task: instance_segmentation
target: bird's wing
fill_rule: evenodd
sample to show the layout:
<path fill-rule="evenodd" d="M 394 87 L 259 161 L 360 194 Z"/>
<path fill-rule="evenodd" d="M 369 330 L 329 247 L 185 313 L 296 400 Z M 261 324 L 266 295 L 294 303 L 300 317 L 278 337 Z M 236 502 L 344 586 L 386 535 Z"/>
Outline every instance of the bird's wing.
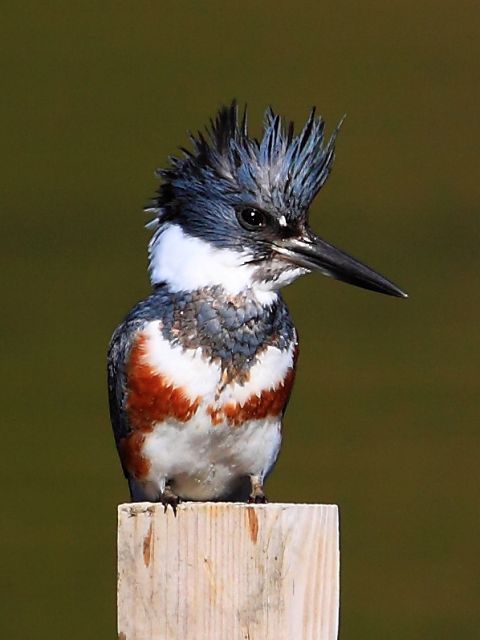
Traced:
<path fill-rule="evenodd" d="M 108 375 L 108 388 L 110 417 L 116 444 L 118 450 L 120 441 L 133 431 L 126 411 L 127 385 L 127 365 L 131 347 L 135 342 L 135 338 L 142 329 L 145 323 L 141 320 L 125 321 L 115 330 L 109 346 L 107 367 Z M 130 477 L 127 471 L 122 464 L 125 477 Z"/>

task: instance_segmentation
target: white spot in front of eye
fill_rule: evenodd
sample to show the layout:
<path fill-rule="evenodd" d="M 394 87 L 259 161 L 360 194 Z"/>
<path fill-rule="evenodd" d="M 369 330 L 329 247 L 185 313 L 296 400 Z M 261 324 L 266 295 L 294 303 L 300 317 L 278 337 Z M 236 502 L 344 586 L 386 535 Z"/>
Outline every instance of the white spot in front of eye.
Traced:
<path fill-rule="evenodd" d="M 280 215 L 279 222 L 280 226 L 285 227 L 287 226 L 287 222 L 285 217 L 283 214 L 281 217 Z"/>

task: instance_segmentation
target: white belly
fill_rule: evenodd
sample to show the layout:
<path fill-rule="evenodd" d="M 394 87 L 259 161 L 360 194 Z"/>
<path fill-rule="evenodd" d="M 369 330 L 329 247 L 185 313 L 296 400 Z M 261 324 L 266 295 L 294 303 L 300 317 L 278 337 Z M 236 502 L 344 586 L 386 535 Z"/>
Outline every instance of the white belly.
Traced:
<path fill-rule="evenodd" d="M 240 426 L 222 424 L 212 427 L 210 417 L 200 409 L 188 423 L 161 423 L 146 438 L 142 455 L 150 461 L 150 471 L 147 479 L 152 489 L 161 492 L 164 488 L 166 481 L 172 482 L 172 487 L 177 495 L 191 499 L 206 500 L 219 498 L 231 492 L 239 480 L 250 475 L 258 475 L 263 477 L 269 473 L 278 455 L 281 442 L 281 424 L 278 418 L 266 418 L 262 420 L 252 420 Z"/>

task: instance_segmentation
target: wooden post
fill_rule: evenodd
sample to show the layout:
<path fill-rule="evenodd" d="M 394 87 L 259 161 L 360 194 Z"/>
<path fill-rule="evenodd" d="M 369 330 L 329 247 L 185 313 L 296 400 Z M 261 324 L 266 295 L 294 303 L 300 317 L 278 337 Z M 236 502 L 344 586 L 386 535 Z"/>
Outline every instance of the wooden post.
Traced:
<path fill-rule="evenodd" d="M 147 503 L 119 505 L 118 552 L 118 622 L 119 640 L 337 640 L 339 597 L 339 559 L 338 514 L 336 505 L 294 504 L 249 505 L 234 503 L 186 503 L 179 506 L 176 518 L 170 508 L 164 513 L 163 505 Z"/>

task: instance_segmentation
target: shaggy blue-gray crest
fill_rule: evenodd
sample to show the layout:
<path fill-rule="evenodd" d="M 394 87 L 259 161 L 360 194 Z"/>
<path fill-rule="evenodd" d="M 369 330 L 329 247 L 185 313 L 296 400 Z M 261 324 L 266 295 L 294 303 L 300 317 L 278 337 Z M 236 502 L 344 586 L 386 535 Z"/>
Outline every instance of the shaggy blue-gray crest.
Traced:
<path fill-rule="evenodd" d="M 134 500 L 160 500 L 175 507 L 179 499 L 210 500 L 241 498 L 264 502 L 263 482 L 275 463 L 280 448 L 281 423 L 293 382 L 298 351 L 297 334 L 278 289 L 311 270 L 358 286 L 397 297 L 407 297 L 395 284 L 314 234 L 308 223 L 308 208 L 331 172 L 338 126 L 328 141 L 324 139 L 324 122 L 312 111 L 300 134 L 295 135 L 292 122 L 287 127 L 271 108 L 266 111 L 262 141 L 248 135 L 246 110 L 240 119 L 236 103 L 221 109 L 206 134 L 191 135 L 192 150 L 182 149 L 184 157 L 170 157 L 170 167 L 157 172 L 162 182 L 151 207 L 153 235 L 149 247 L 149 270 L 154 292 L 132 309 L 112 337 L 109 354 L 109 389 L 111 417 L 120 458 Z"/>

